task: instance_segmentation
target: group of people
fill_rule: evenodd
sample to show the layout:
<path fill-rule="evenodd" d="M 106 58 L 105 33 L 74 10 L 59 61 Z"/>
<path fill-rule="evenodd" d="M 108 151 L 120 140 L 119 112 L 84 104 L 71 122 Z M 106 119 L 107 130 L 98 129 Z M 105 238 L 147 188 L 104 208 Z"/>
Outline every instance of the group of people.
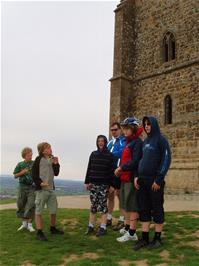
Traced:
<path fill-rule="evenodd" d="M 89 159 L 85 182 L 86 187 L 90 192 L 90 200 L 91 204 L 89 221 L 86 233 L 87 236 L 95 233 L 96 213 L 101 212 L 101 222 L 96 234 L 97 237 L 104 236 L 107 232 L 107 226 L 112 226 L 112 213 L 114 206 L 114 198 L 118 197 L 119 201 L 120 215 L 117 224 L 113 226 L 113 230 L 118 230 L 121 236 L 117 238 L 117 242 L 125 242 L 131 240 L 136 240 L 134 250 L 136 251 L 142 248 L 154 249 L 162 246 L 161 236 L 164 220 L 164 210 L 163 206 L 164 200 L 164 187 L 165 183 L 164 179 L 171 162 L 171 154 L 168 142 L 161 132 L 156 118 L 145 116 L 142 121 L 142 125 L 140 125 L 138 120 L 134 117 L 129 117 L 120 123 L 116 122 L 112 124 L 110 130 L 112 134 L 112 139 L 108 142 L 107 138 L 103 135 L 99 135 L 96 140 L 97 150 L 92 152 Z M 155 224 L 155 232 L 153 240 L 149 242 L 149 229 L 152 218 Z M 141 222 L 142 234 L 138 240 L 136 232 L 138 219 Z"/>
<path fill-rule="evenodd" d="M 120 123 L 116 122 L 111 125 L 110 130 L 113 138 L 108 142 L 107 138 L 103 135 L 99 135 L 96 141 L 97 149 L 90 154 L 85 180 L 86 189 L 90 191 L 90 198 L 91 206 L 88 226 L 86 231 L 86 235 L 90 235 L 95 233 L 95 225 L 97 212 L 101 212 L 101 222 L 96 234 L 99 238 L 107 233 L 107 226 L 112 227 L 114 231 L 118 231 L 122 235 L 116 239 L 119 242 L 125 242 L 131 240 L 136 240 L 134 251 L 144 247 L 151 249 L 160 247 L 162 245 L 161 236 L 164 220 L 164 178 L 169 168 L 171 161 L 171 154 L 168 142 L 165 137 L 161 134 L 158 123 L 155 117 L 148 117 L 144 117 L 141 126 L 135 117 L 129 117 Z M 19 179 L 19 188 L 17 202 L 17 216 L 22 219 L 22 225 L 17 229 L 20 231 L 27 228 L 31 233 L 35 231 L 31 221 L 35 218 L 36 232 L 37 240 L 46 241 L 47 239 L 42 229 L 42 214 L 46 204 L 50 217 L 50 227 L 49 229 L 52 234 L 63 234 L 64 232 L 56 227 L 57 198 L 54 189 L 54 176 L 58 176 L 60 167 L 58 158 L 52 155 L 51 145 L 45 141 L 37 145 L 38 155 L 34 161 L 32 159 L 32 149 L 28 147 L 23 148 L 21 156 L 24 160 L 18 163 L 14 170 L 14 176 Z M 117 224 L 113 225 L 112 220 L 112 214 L 114 207 L 115 197 L 118 197 L 119 203 L 120 215 Z M 152 218 L 155 224 L 155 232 L 153 240 L 149 242 L 149 229 Z M 142 231 L 142 235 L 139 241 L 136 232 L 138 219 L 141 223 Z"/>

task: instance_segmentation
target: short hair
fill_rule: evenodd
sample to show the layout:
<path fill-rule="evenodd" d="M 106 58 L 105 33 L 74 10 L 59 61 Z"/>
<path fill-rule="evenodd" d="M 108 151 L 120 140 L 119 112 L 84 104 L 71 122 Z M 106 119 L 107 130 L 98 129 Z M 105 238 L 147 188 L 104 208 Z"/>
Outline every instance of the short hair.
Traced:
<path fill-rule="evenodd" d="M 41 142 L 43 143 L 39 143 L 37 146 L 38 152 L 41 157 L 43 154 L 43 152 L 47 147 L 52 146 L 50 144 L 46 142 Z"/>
<path fill-rule="evenodd" d="M 112 127 L 116 125 L 120 130 L 121 128 L 121 126 L 119 122 L 114 122 L 111 124 L 111 128 Z"/>
<path fill-rule="evenodd" d="M 32 153 L 32 149 L 28 147 L 26 147 L 22 149 L 21 154 L 22 158 L 26 159 L 25 158 L 25 157 L 28 153 Z"/>
<path fill-rule="evenodd" d="M 122 126 L 122 128 L 127 128 L 131 129 L 133 136 L 135 134 L 139 127 L 138 125 L 124 125 L 126 126 Z"/>

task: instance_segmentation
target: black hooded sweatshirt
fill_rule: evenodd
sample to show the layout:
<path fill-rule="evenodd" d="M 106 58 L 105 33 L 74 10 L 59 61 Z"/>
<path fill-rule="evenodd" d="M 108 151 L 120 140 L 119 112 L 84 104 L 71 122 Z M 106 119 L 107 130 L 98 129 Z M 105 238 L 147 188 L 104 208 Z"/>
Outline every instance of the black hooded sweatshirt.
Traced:
<path fill-rule="evenodd" d="M 154 117 L 148 116 L 150 117 L 144 117 L 143 120 L 143 128 L 144 126 L 144 121 L 147 119 L 151 124 L 151 133 L 149 134 L 148 135 L 143 144 L 143 154 L 142 158 L 139 163 L 138 174 L 139 172 L 139 178 L 151 178 L 156 180 L 154 180 L 159 186 L 164 179 L 164 178 L 169 168 L 171 161 L 171 153 L 170 149 L 169 144 L 165 137 L 161 134 L 159 126 L 156 118 Z"/>
<path fill-rule="evenodd" d="M 96 142 L 98 150 L 92 152 L 89 158 L 89 161 L 86 175 L 85 180 L 85 184 L 89 184 L 90 183 L 100 185 L 106 185 L 113 186 L 114 178 L 115 178 L 114 173 L 114 158 L 110 151 L 108 150 L 107 145 L 107 138 L 103 135 L 99 135 Z M 99 138 L 103 138 L 105 142 L 104 150 L 100 150 L 97 143 Z"/>

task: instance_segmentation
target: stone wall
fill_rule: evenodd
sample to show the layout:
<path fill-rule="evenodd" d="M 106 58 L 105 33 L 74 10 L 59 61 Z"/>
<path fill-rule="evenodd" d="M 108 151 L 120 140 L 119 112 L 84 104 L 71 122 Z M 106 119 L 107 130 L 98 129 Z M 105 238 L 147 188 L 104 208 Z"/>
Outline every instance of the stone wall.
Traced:
<path fill-rule="evenodd" d="M 116 9 L 114 67 L 113 76 L 111 84 L 110 122 L 122 119 L 127 116 L 134 115 L 141 119 L 145 115 L 153 115 L 157 117 L 163 134 L 167 137 L 171 145 L 173 160 L 167 179 L 167 186 L 168 190 L 182 190 L 190 192 L 199 190 L 199 11 L 199 1 L 189 0 L 123 0 Z M 163 49 L 162 45 L 164 35 L 167 31 L 171 31 L 174 35 L 176 40 L 176 58 L 168 62 L 163 62 Z M 168 125 L 164 125 L 164 99 L 166 95 L 170 95 L 172 99 L 172 124 Z"/>
<path fill-rule="evenodd" d="M 199 0 L 153 0 L 145 1 L 137 0 L 135 3 L 135 20 L 136 48 L 135 52 L 136 60 L 136 66 L 133 71 L 136 79 L 149 74 L 169 68 L 177 64 L 180 64 L 194 59 L 198 59 L 199 53 Z M 168 63 L 163 63 L 162 43 L 164 35 L 167 31 L 171 31 L 174 35 L 176 39 L 176 59 Z"/>

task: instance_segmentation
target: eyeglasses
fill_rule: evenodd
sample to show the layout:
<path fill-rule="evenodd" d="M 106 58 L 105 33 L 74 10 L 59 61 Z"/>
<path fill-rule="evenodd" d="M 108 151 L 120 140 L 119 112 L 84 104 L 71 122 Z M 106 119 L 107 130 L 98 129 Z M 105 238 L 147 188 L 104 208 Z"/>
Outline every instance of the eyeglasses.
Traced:
<path fill-rule="evenodd" d="M 145 125 L 149 126 L 152 125 L 150 123 L 146 123 L 143 125 L 147 126 Z"/>
<path fill-rule="evenodd" d="M 118 127 L 117 129 L 111 129 L 111 132 L 116 131 L 118 131 Z"/>

